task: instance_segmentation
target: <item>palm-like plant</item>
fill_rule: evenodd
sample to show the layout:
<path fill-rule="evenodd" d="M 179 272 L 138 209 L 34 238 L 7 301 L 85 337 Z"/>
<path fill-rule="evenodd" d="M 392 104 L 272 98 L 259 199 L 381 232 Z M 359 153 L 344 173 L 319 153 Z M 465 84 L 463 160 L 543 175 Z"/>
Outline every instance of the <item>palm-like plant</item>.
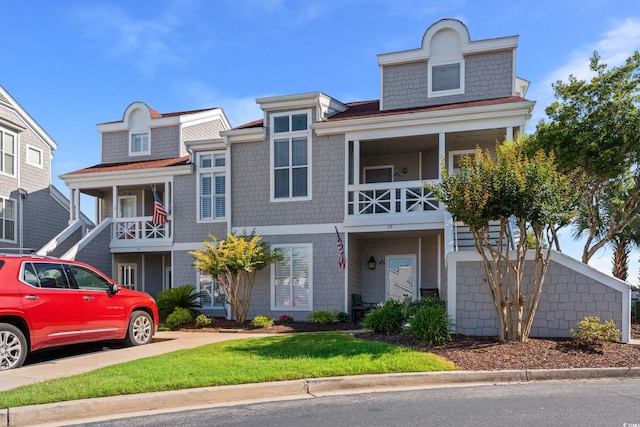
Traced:
<path fill-rule="evenodd" d="M 612 275 L 621 280 L 626 281 L 628 277 L 629 256 L 633 247 L 640 247 L 640 215 L 635 218 L 622 232 L 612 237 L 610 243 L 613 250 L 612 261 Z M 597 232 L 595 237 L 599 239 L 603 237 L 610 230 L 611 213 L 616 210 L 623 201 L 625 197 L 625 193 L 624 189 L 619 189 L 617 196 L 608 197 L 605 203 L 600 204 L 600 209 L 598 213 L 596 226 Z M 581 212 L 578 219 L 574 224 L 573 233 L 574 238 L 580 238 L 590 230 L 586 213 Z M 640 207 L 637 209 L 640 214 Z"/>
<path fill-rule="evenodd" d="M 185 285 L 161 291 L 158 295 L 156 301 L 159 313 L 162 318 L 166 318 L 170 314 L 178 307 L 188 309 L 193 312 L 197 312 L 201 306 L 198 301 L 201 295 L 193 285 Z"/>

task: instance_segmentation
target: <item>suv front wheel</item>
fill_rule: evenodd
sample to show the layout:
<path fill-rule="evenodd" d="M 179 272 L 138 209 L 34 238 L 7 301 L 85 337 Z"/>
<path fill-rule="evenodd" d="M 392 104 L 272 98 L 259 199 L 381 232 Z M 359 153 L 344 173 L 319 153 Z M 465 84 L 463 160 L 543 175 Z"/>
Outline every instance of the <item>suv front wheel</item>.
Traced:
<path fill-rule="evenodd" d="M 154 327 L 152 318 L 149 314 L 143 311 L 135 311 L 131 316 L 128 327 L 127 335 L 125 339 L 125 343 L 130 346 L 134 346 L 147 344 L 151 342 Z"/>
<path fill-rule="evenodd" d="M 21 330 L 12 324 L 0 323 L 0 371 L 21 367 L 27 357 L 27 342 L 25 337 Z"/>

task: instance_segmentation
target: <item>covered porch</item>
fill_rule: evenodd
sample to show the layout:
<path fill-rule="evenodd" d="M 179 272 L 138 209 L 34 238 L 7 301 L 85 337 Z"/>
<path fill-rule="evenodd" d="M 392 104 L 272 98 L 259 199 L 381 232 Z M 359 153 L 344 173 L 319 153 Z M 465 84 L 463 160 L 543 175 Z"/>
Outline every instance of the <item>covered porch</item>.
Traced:
<path fill-rule="evenodd" d="M 390 299 L 399 301 L 416 300 L 431 290 L 437 289 L 441 297 L 446 294 L 446 290 L 442 289 L 442 277 L 444 265 L 444 234 L 442 229 L 408 231 L 352 233 L 348 234 L 348 256 L 349 254 L 347 297 L 349 301 L 349 313 L 352 308 L 352 294 L 360 295 L 364 302 L 378 304 Z"/>

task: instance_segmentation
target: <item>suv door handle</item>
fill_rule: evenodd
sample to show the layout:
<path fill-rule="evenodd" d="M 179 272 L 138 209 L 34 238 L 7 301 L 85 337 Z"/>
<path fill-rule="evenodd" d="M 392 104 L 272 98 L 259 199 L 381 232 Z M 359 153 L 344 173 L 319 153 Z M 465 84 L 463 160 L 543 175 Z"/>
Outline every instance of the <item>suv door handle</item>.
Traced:
<path fill-rule="evenodd" d="M 24 297 L 26 298 L 24 299 L 29 300 L 36 300 L 39 298 L 35 295 L 28 295 Z"/>
<path fill-rule="evenodd" d="M 94 298 L 93 296 L 84 296 L 83 299 L 87 301 L 91 301 L 95 299 Z"/>

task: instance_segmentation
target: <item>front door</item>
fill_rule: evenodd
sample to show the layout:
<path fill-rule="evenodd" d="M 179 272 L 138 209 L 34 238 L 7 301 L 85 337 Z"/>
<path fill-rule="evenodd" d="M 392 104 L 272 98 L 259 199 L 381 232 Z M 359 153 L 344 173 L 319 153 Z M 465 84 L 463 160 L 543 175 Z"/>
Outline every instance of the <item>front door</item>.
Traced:
<path fill-rule="evenodd" d="M 406 300 L 413 300 L 415 291 L 415 273 L 416 255 L 388 255 L 385 260 L 386 272 L 386 299 L 393 299 L 402 302 Z"/>

